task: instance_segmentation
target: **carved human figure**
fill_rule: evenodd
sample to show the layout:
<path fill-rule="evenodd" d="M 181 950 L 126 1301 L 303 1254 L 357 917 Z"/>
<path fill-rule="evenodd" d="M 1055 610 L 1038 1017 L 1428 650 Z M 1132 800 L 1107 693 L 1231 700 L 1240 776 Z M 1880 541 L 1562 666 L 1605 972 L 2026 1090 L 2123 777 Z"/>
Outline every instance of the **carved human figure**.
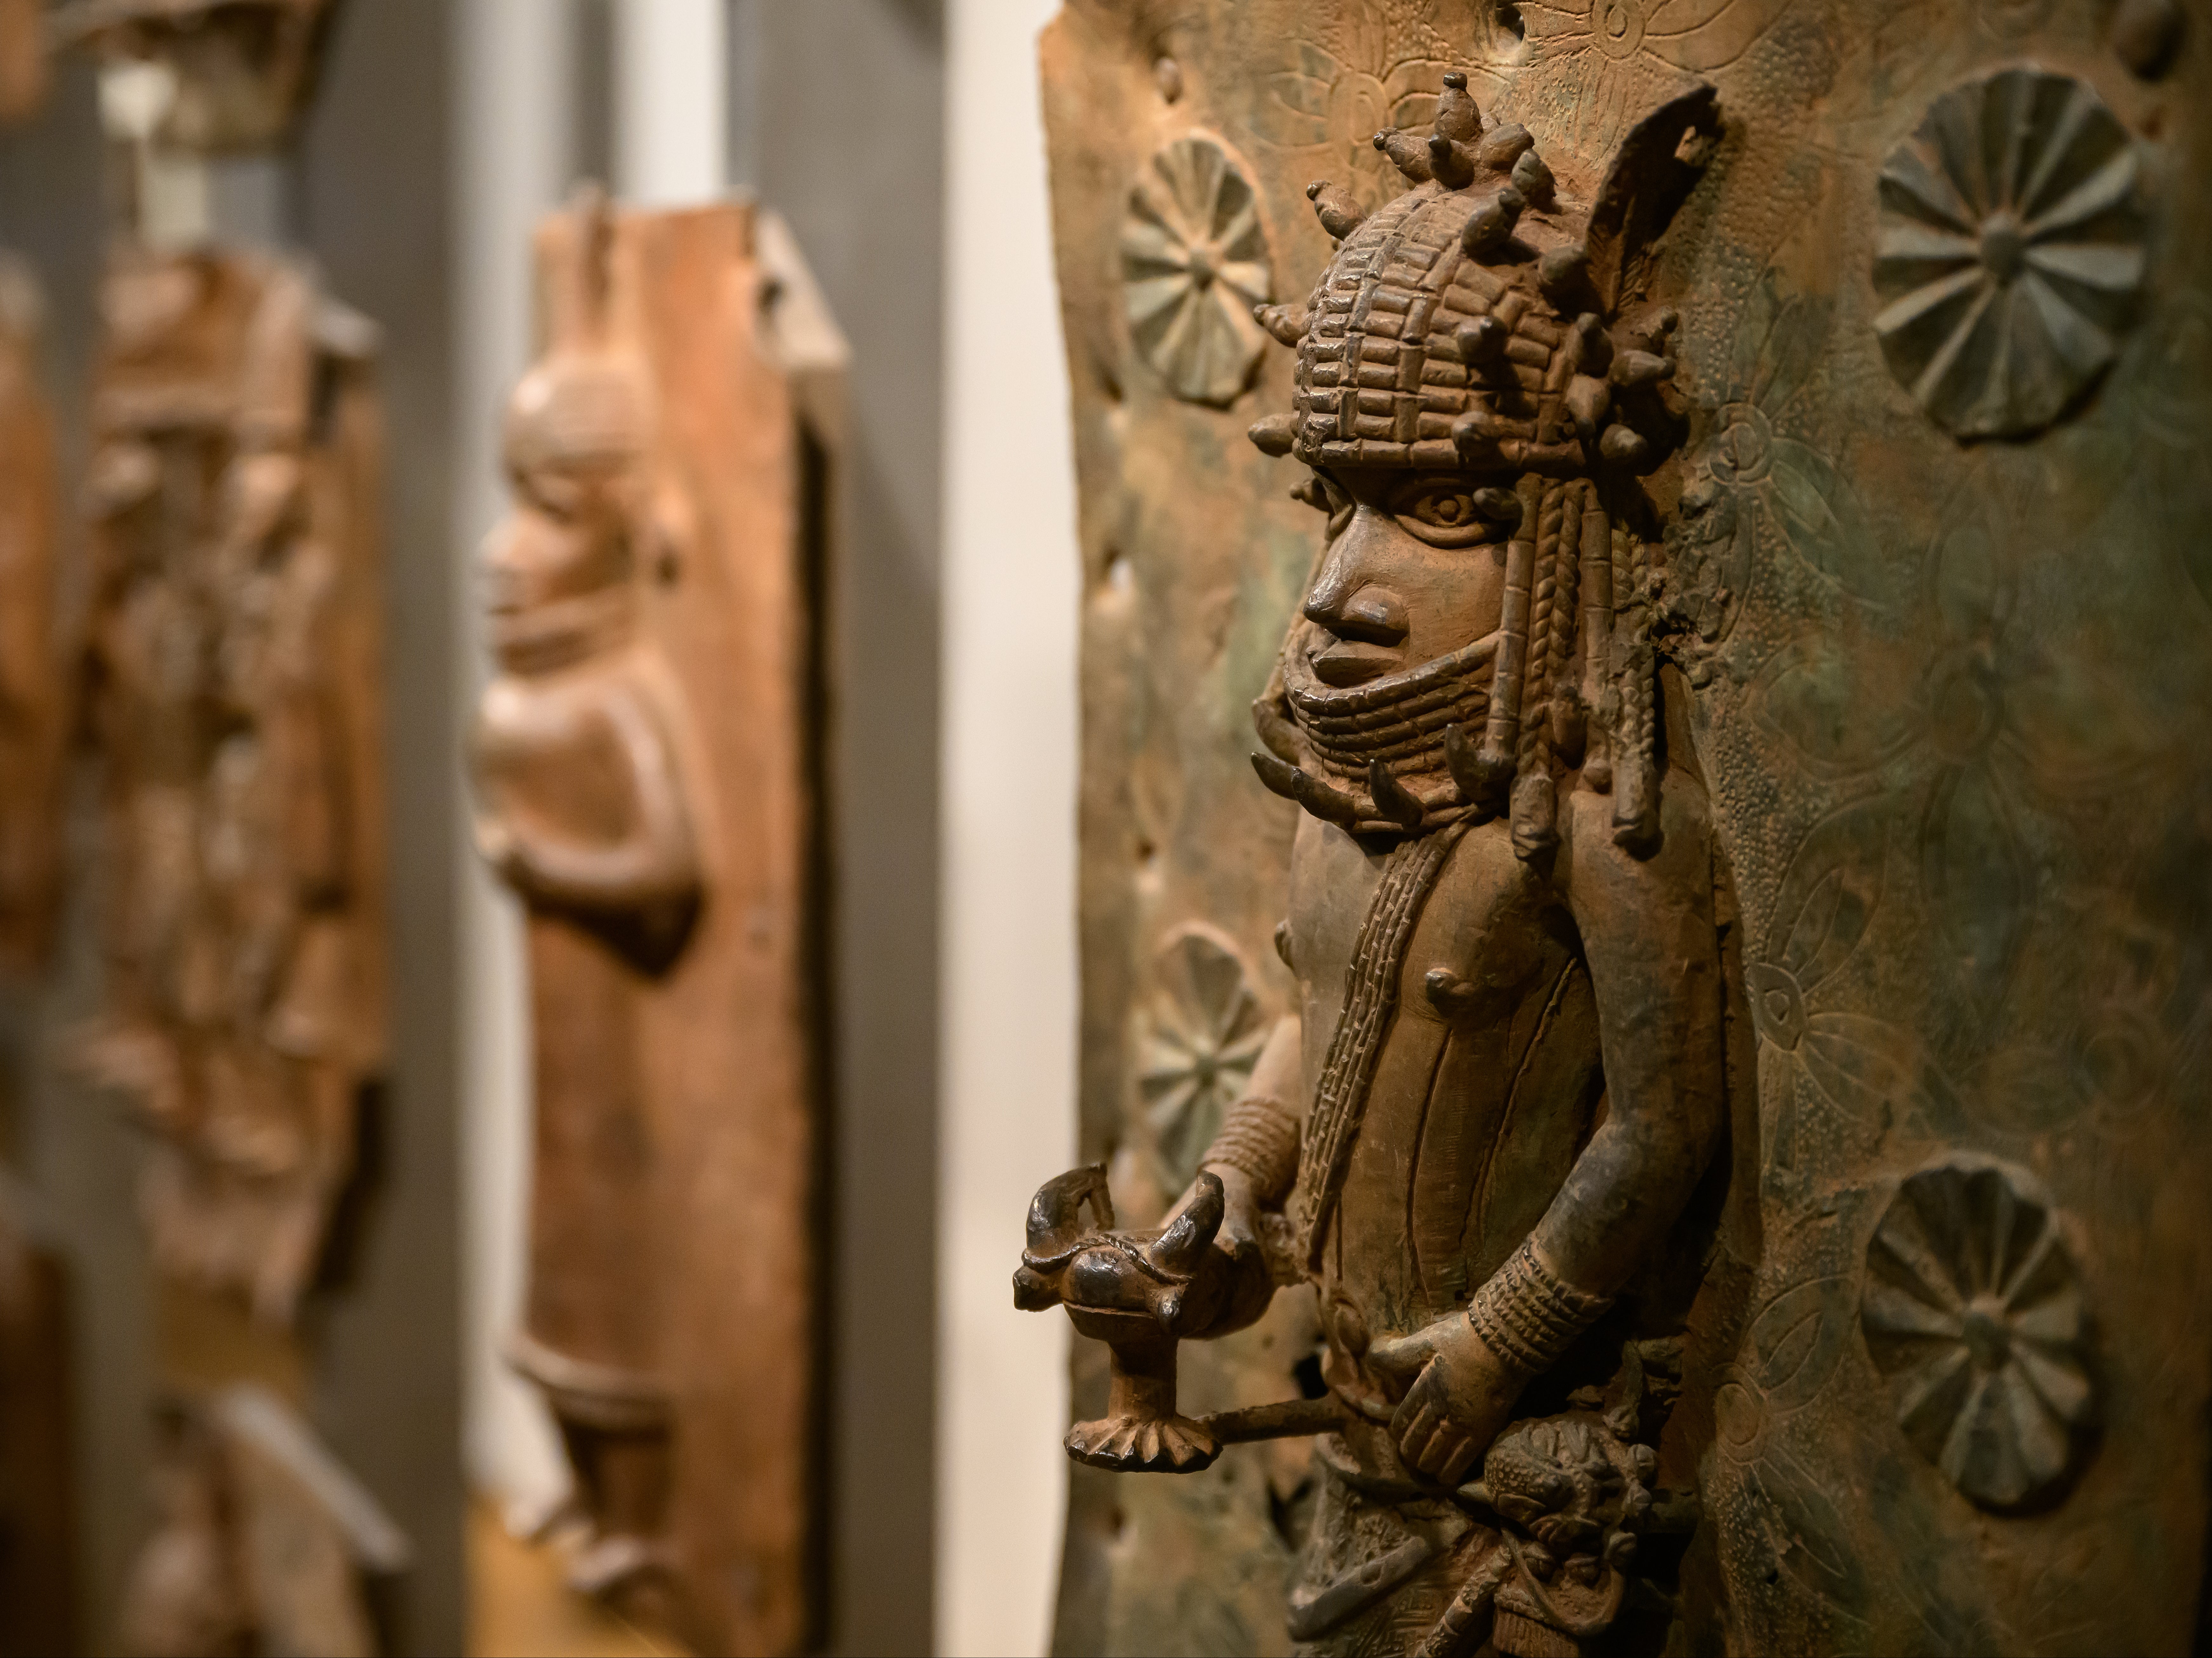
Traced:
<path fill-rule="evenodd" d="M 33 119 L 43 106 L 50 80 L 43 0 L 0 0 L 0 124 L 11 125 Z"/>
<path fill-rule="evenodd" d="M 1298 991 L 1164 1234 L 1103 1234 L 1078 1223 L 1097 1179 L 1079 1170 L 1038 1193 L 1017 1302 L 1068 1304 L 1079 1327 L 1117 1346 L 1110 1416 L 1070 1434 L 1071 1453 L 1104 1467 L 1174 1471 L 1206 1466 L 1224 1440 L 1316 1429 L 1320 1495 L 1291 1594 L 1291 1635 L 1312 1652 L 1474 1651 L 1483 1617 L 1503 1652 L 1571 1652 L 1618 1614 L 1638 1531 L 1650 1529 L 1657 1439 L 1698 1273 L 1692 1206 L 1724 1125 L 1723 900 L 1705 794 L 1687 740 L 1683 683 L 1652 652 L 1647 554 L 1672 493 L 1659 471 L 1681 433 L 1669 382 L 1676 317 L 1652 301 L 1652 253 L 1719 118 L 1709 89 L 1675 100 L 1630 134 L 1601 180 L 1555 179 L 1523 128 L 1486 128 L 1462 76 L 1448 76 L 1433 135 L 1377 135 L 1411 189 L 1374 211 L 1331 185 L 1309 192 L 1339 247 L 1305 307 L 1261 307 L 1262 325 L 1297 353 L 1294 408 L 1252 428 L 1260 448 L 1310 467 L 1298 494 L 1326 517 L 1325 546 L 1258 714 L 1261 779 L 1302 806 L 1279 946 Z M 1194 1422 L 1173 1416 L 1173 1340 L 1217 1336 L 1252 1322 L 1281 1282 L 1313 1284 L 1326 1340 L 1323 1401 Z"/>
<path fill-rule="evenodd" d="M 544 1390 L 562 1433 L 576 1482 L 575 1499 L 595 1533 L 572 1574 L 580 1588 L 611 1593 L 663 1564 L 669 1428 L 663 1333 L 658 1136 L 641 1049 L 640 997 L 684 953 L 704 896 L 684 712 L 672 674 L 637 628 L 636 550 L 649 532 L 650 389 L 641 364 L 609 345 L 606 318 L 611 225 L 602 203 L 591 209 L 552 299 L 550 350 L 512 397 L 504 444 L 516 505 L 485 546 L 487 599 L 498 672 L 482 698 L 475 744 L 479 849 L 527 905 L 535 1048 L 536 1133 L 529 1295 L 524 1329 L 511 1342 L 512 1362 Z"/>
<path fill-rule="evenodd" d="M 315 1266 L 332 1209 L 352 1168 L 357 1095 L 382 1058 L 376 868 L 372 641 L 356 604 L 374 583 L 357 493 L 369 433 L 356 422 L 362 329 L 289 265 L 243 256 L 130 254 L 120 258 L 105 289 L 106 353 L 91 490 L 95 568 L 90 658 L 94 723 L 106 760 L 109 892 L 105 919 L 108 1013 L 78 1053 L 90 1074 L 129 1093 L 159 1137 L 141 1191 L 156 1259 L 173 1277 L 245 1291 L 268 1322 L 288 1322 Z"/>

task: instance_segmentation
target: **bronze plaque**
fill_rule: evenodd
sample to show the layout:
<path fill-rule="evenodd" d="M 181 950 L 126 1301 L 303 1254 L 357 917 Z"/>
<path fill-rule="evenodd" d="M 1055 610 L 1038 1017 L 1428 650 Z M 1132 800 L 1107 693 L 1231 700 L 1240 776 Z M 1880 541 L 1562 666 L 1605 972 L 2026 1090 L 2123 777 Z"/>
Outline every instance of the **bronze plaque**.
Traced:
<path fill-rule="evenodd" d="M 2173 0 L 1704 0 L 1109 5 L 1072 0 L 1043 43 L 1060 282 L 1075 393 L 1085 585 L 1084 1152 L 1100 1163 L 1040 1192 L 1017 1297 L 1077 1315 L 1079 1458 L 1057 1635 L 1061 1650 L 1374 1652 L 2179 1650 L 2193 1639 L 2204 1542 L 2208 1351 L 2187 1312 L 2212 1239 L 2191 1194 L 2204 1173 L 2207 768 L 2191 732 L 2212 687 L 2207 355 L 2205 41 Z"/>

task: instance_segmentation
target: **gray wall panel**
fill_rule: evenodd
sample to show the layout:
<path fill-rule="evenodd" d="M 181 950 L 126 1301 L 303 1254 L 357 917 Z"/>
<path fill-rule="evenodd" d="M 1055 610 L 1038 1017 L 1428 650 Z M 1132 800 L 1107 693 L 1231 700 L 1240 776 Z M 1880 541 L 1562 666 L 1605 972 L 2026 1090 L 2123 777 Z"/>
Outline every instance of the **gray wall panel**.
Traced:
<path fill-rule="evenodd" d="M 347 1279 L 324 1310 L 317 1418 L 334 1448 L 392 1510 L 419 1552 L 397 1610 L 400 1650 L 432 1655 L 461 1650 L 465 1602 L 459 1411 L 458 978 L 452 848 L 461 799 L 451 567 L 451 349 L 452 7 L 443 0 L 356 0 L 340 16 L 322 90 L 301 141 L 294 186 L 294 238 L 323 264 L 333 292 L 384 327 L 380 375 L 386 410 L 386 728 L 393 991 L 393 1075 L 381 1110 L 368 1122 L 368 1181 Z"/>
<path fill-rule="evenodd" d="M 937 0 L 739 0 L 734 13 L 732 173 L 789 220 L 852 345 L 850 461 L 840 499 L 847 553 L 834 607 L 838 992 L 830 1584 L 832 1649 L 849 1653 L 925 1652 L 931 1645 L 933 1491 L 938 823 L 938 586 L 941 400 L 942 17 Z"/>

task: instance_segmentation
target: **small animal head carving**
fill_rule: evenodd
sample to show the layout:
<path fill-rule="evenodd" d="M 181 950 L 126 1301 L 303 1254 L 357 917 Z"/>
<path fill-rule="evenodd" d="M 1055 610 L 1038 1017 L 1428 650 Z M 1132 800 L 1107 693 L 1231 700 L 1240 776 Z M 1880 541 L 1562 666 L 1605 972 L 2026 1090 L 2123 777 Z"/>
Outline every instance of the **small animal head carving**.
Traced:
<path fill-rule="evenodd" d="M 1502 1650 L 1519 1652 L 1572 1651 L 1610 1626 L 1621 1607 L 1628 1569 L 1637 1552 L 1637 1530 L 1652 1506 L 1649 1483 L 1656 1470 L 1656 1455 L 1648 1446 L 1623 1440 L 1613 1418 L 1580 1411 L 1516 1424 L 1493 1442 L 1484 1461 L 1484 1482 L 1494 1507 L 1510 1527 L 1505 1542 L 1517 1569 L 1500 1588 L 1496 1604 Z"/>

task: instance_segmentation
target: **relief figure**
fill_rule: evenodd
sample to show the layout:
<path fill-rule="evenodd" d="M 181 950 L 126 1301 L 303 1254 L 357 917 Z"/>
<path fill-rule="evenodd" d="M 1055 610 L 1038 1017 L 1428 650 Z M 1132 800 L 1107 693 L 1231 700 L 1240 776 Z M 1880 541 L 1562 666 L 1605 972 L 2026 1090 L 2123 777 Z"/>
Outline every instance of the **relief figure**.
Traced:
<path fill-rule="evenodd" d="M 487 600 L 498 671 L 481 701 L 475 742 L 479 849 L 526 905 L 534 1035 L 535 1160 L 527 1311 L 510 1358 L 544 1393 L 562 1432 L 592 1540 L 573 1573 L 580 1587 L 606 1593 L 660 1564 L 669 1485 L 669 1406 L 663 1347 L 660 1133 L 641 1045 L 641 996 L 685 950 L 704 893 L 680 691 L 652 641 L 640 635 L 636 548 L 647 535 L 650 386 L 640 364 L 611 347 L 605 332 L 611 223 L 603 204 L 591 210 L 556 280 L 550 348 L 512 398 L 504 445 L 516 505 L 484 550 Z"/>
<path fill-rule="evenodd" d="M 70 709 L 54 639 L 59 493 L 53 430 L 38 372 L 46 299 L 29 264 L 11 254 L 0 254 L 0 962 L 21 970 L 41 964 L 51 948 L 60 898 L 61 771 Z"/>
<path fill-rule="evenodd" d="M 382 1065 L 381 856 L 372 496 L 377 436 L 366 372 L 374 330 L 322 296 L 303 270 L 258 255 L 124 250 L 108 276 L 102 298 L 105 333 L 89 489 L 94 586 L 87 661 L 92 731 L 106 757 L 105 1015 L 75 1048 L 81 1069 L 129 1096 L 156 1139 L 140 1194 L 157 1262 L 179 1281 L 246 1294 L 265 1322 L 288 1324 L 317 1266 L 331 1212 L 353 1169 L 357 1102 Z"/>
<path fill-rule="evenodd" d="M 1257 717 L 1260 780 L 1301 806 L 1279 945 L 1297 992 L 1161 1232 L 1115 1232 L 1102 1169 L 1074 1170 L 1039 1192 L 1015 1291 L 1022 1307 L 1060 1305 L 1115 1351 L 1109 1417 L 1072 1430 L 1071 1455 L 1113 1470 L 1191 1472 L 1235 1441 L 1315 1433 L 1318 1498 L 1290 1587 L 1288 1633 L 1307 1652 L 1573 1652 L 1655 1598 L 1629 1599 L 1639 1545 L 1686 1530 L 1657 1453 L 1712 1220 L 1712 1169 L 1727 1117 L 1725 896 L 1681 678 L 1654 653 L 1649 582 L 1684 415 L 1671 386 L 1679 319 L 1654 295 L 1654 252 L 1721 125 L 1711 88 L 1690 89 L 1631 131 L 1599 177 L 1554 173 L 1526 128 L 1488 123 L 1454 72 L 1427 133 L 1387 130 L 1375 140 L 1409 189 L 1382 205 L 1324 182 L 1308 192 L 1337 250 L 1305 305 L 1260 307 L 1261 326 L 1297 354 L 1294 407 L 1252 428 L 1259 447 L 1310 468 L 1297 492 L 1324 520 L 1324 545 Z M 1244 1328 L 1288 1283 L 1315 1286 L 1324 1336 L 1321 1396 L 1191 1420 L 1175 1414 L 1175 1343 Z"/>

